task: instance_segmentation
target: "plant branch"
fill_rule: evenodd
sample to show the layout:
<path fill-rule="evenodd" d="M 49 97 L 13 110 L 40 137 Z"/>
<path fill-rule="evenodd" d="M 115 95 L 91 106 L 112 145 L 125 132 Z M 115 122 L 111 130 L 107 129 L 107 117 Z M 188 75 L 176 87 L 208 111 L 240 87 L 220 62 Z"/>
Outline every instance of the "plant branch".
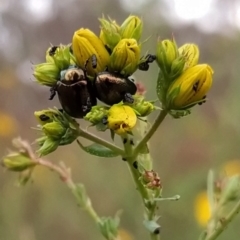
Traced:
<path fill-rule="evenodd" d="M 165 118 L 167 114 L 167 110 L 162 110 L 151 127 L 147 133 L 143 138 L 138 144 L 133 151 L 133 155 L 137 155 L 142 148 L 149 140 L 153 135 L 159 126 Z"/>
<path fill-rule="evenodd" d="M 79 197 L 79 196 L 77 193 L 77 185 L 73 182 L 71 174 L 71 170 L 67 168 L 64 164 L 65 163 L 60 163 L 60 165 L 56 165 L 49 161 L 40 158 L 35 160 L 36 162 L 37 160 L 37 164 L 45 167 L 59 174 L 60 178 L 72 191 L 72 192 L 76 199 L 79 206 L 84 208 L 85 211 L 88 212 L 88 213 L 95 222 L 97 224 L 102 221 L 101 220 L 100 218 L 97 214 L 93 208 L 89 198 L 86 205 L 85 203 L 84 206 L 82 206 L 83 204 Z"/>
<path fill-rule="evenodd" d="M 139 171 L 137 167 L 137 156 L 133 156 L 133 147 L 131 143 L 131 141 L 127 135 L 124 139 L 122 137 L 126 156 L 132 156 L 126 158 L 129 170 L 136 186 L 136 187 L 140 194 L 145 210 L 147 217 L 148 221 L 154 220 L 154 218 L 156 207 L 156 202 L 155 202 L 150 206 L 148 203 L 152 200 L 147 189 L 145 187 L 140 180 L 140 175 Z M 151 240 L 159 240 L 161 235 L 150 232 L 150 234 Z"/>
<path fill-rule="evenodd" d="M 79 129 L 79 136 L 87 139 L 95 143 L 97 143 L 110 149 L 114 152 L 118 153 L 120 155 L 124 155 L 124 153 L 125 153 L 123 149 L 113 144 L 98 137 L 97 136 L 82 129 Z"/>
<path fill-rule="evenodd" d="M 228 225 L 240 211 L 240 199 L 231 211 L 227 216 L 227 217 L 221 220 L 218 224 L 214 231 L 208 235 L 206 237 L 204 240 L 214 240 L 225 230 Z"/>

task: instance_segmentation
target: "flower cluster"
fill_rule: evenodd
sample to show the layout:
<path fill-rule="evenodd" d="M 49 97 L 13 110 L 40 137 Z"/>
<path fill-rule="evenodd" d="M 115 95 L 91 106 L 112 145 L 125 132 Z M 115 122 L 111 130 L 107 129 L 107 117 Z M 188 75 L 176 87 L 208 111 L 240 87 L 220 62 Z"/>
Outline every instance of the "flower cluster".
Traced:
<path fill-rule="evenodd" d="M 158 42 L 157 49 L 157 61 L 158 65 L 161 70 L 158 79 L 158 89 L 157 89 L 159 98 L 164 108 L 168 110 L 174 117 L 179 117 L 188 113 L 190 108 L 197 104 L 203 104 L 206 100 L 206 95 L 210 88 L 211 88 L 213 71 L 211 67 L 207 64 L 199 64 L 199 50 L 197 45 L 189 43 L 178 48 L 176 42 L 173 40 L 164 40 Z"/>
<path fill-rule="evenodd" d="M 52 151 L 59 145 L 68 144 L 77 138 L 78 126 L 73 118 L 82 118 L 88 121 L 100 131 L 110 130 L 112 137 L 115 133 L 119 135 L 132 134 L 138 118 L 145 117 L 155 110 L 160 108 L 154 105 L 156 101 L 146 101 L 144 96 L 138 88 L 141 84 L 136 84 L 132 76 L 136 70 L 148 70 L 149 64 L 156 60 L 160 70 L 157 83 L 157 94 L 161 104 L 161 108 L 176 118 L 186 115 L 191 107 L 197 104 L 201 104 L 206 101 L 206 94 L 211 87 L 213 70 L 208 64 L 198 64 L 199 58 L 199 48 L 194 44 L 185 44 L 178 48 L 175 40 L 168 40 L 158 41 L 156 54 L 141 55 L 141 38 L 143 27 L 143 22 L 139 17 L 131 15 L 120 25 L 112 19 L 103 17 L 99 19 L 100 25 L 100 33 L 96 34 L 88 28 L 80 28 L 74 32 L 71 43 L 66 45 L 51 46 L 46 53 L 46 62 L 35 65 L 34 75 L 38 83 L 50 87 L 50 101 L 57 94 L 63 111 L 54 112 L 50 118 L 50 122 L 40 122 L 40 128 L 44 135 L 38 142 L 41 146 L 40 150 L 41 154 L 45 154 L 45 148 L 47 153 Z M 47 115 L 46 110 L 35 113 L 38 120 Z M 65 123 L 67 118 L 74 124 L 70 126 Z M 98 99 L 107 105 L 97 105 Z M 74 135 L 69 138 L 69 131 Z"/>

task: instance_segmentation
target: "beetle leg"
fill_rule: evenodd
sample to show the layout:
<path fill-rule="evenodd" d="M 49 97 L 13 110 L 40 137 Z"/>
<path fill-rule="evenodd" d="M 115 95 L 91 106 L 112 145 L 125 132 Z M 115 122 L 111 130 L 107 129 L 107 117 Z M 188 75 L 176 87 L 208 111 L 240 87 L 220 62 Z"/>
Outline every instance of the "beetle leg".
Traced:
<path fill-rule="evenodd" d="M 145 61 L 139 64 L 139 67 L 138 65 L 139 70 L 146 71 L 149 69 L 149 63 L 151 63 L 156 60 L 156 55 L 149 54 L 145 57 Z"/>
<path fill-rule="evenodd" d="M 108 119 L 107 116 L 104 116 L 102 119 L 102 123 L 105 125 L 109 124 L 108 123 Z"/>
<path fill-rule="evenodd" d="M 129 93 L 125 93 L 123 100 L 123 102 L 128 103 L 133 103 L 134 101 L 133 96 Z"/>
<path fill-rule="evenodd" d="M 54 86 L 50 88 L 50 95 L 49 100 L 51 100 L 55 97 L 56 93 L 56 89 L 57 91 L 56 86 Z"/>
<path fill-rule="evenodd" d="M 85 105 L 82 105 L 82 110 L 84 113 L 90 110 L 91 110 L 92 105 L 91 102 L 90 97 L 88 97 Z"/>

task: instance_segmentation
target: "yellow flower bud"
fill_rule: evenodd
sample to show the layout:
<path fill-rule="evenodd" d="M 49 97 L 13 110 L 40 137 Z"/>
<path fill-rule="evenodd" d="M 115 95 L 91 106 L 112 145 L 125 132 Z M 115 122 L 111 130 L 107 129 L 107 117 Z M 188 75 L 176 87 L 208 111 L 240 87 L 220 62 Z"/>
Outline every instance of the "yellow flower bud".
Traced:
<path fill-rule="evenodd" d="M 34 72 L 33 74 L 39 84 L 45 85 L 50 87 L 55 85 L 60 76 L 60 69 L 54 64 L 56 63 L 48 62 L 47 63 L 43 63 L 35 65 L 34 68 Z"/>
<path fill-rule="evenodd" d="M 11 153 L 3 158 L 3 166 L 7 168 L 8 170 L 21 172 L 36 165 L 36 162 L 32 161 L 27 154 L 19 152 L 20 153 L 15 152 L 13 153 Z"/>
<path fill-rule="evenodd" d="M 130 107 L 126 105 L 114 105 L 109 109 L 108 116 L 108 120 L 107 118 L 108 123 L 108 127 L 116 133 L 120 135 L 123 135 L 130 132 L 134 127 L 136 125 L 137 119 L 136 115 L 133 109 Z"/>
<path fill-rule="evenodd" d="M 204 98 L 211 87 L 212 83 L 212 78 L 213 70 L 209 65 L 205 64 L 200 64 L 193 67 L 189 68 L 180 75 L 171 85 L 168 90 L 167 95 L 167 104 L 169 109 L 174 109 L 174 110 L 190 108 L 197 103 L 200 103 Z"/>
<path fill-rule="evenodd" d="M 47 123 L 53 122 L 55 118 L 57 118 L 59 115 L 59 111 L 57 110 L 52 109 L 48 109 L 46 110 L 36 111 L 35 110 L 34 115 L 38 121 L 41 125 L 45 125 Z"/>
<path fill-rule="evenodd" d="M 156 59 L 159 66 L 162 70 L 165 70 L 165 72 L 170 73 L 171 67 L 174 60 L 178 57 L 178 53 L 176 44 L 174 40 L 170 40 L 166 39 L 167 40 L 159 41 L 158 40 L 157 47 Z"/>
<path fill-rule="evenodd" d="M 97 60 L 97 64 L 96 68 L 93 68 L 91 61 L 87 64 L 86 68 L 87 72 L 89 75 L 94 77 L 97 73 L 102 71 L 105 70 L 109 63 L 110 57 L 102 42 L 93 32 L 88 29 L 85 29 L 81 28 L 74 33 L 72 41 L 72 45 L 73 53 L 76 59 L 76 62 L 80 68 L 84 69 L 87 61 L 94 55 L 96 56 Z"/>
<path fill-rule="evenodd" d="M 111 55 L 110 60 L 109 70 L 112 72 L 118 72 L 122 74 L 123 76 L 127 76 L 131 75 L 137 70 L 139 62 L 140 62 L 140 47 L 135 39 L 122 39 L 117 45 L 114 49 Z"/>
<path fill-rule="evenodd" d="M 104 18 L 100 18 L 102 19 L 99 19 L 101 25 L 100 38 L 103 43 L 108 49 L 112 51 L 119 41 L 121 40 L 120 29 L 119 25 L 114 21 L 110 19 L 109 20 L 109 21 Z"/>
<path fill-rule="evenodd" d="M 181 57 L 182 56 L 184 57 L 185 63 L 184 70 L 190 67 L 192 67 L 198 64 L 199 56 L 199 49 L 197 45 L 195 44 L 185 44 L 179 48 L 178 51 Z"/>
<path fill-rule="evenodd" d="M 143 25 L 142 21 L 139 17 L 135 16 L 129 16 L 122 24 L 120 28 L 120 31 L 122 38 L 133 38 L 137 41 L 139 41 L 141 37 L 142 33 Z"/>

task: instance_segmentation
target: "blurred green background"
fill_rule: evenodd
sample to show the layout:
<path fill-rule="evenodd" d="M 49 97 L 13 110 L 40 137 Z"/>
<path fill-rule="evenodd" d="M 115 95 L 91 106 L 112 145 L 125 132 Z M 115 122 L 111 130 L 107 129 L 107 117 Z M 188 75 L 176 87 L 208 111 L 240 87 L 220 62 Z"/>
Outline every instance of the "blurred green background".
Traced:
<path fill-rule="evenodd" d="M 163 202 L 159 208 L 162 239 L 197 239 L 203 227 L 204 222 L 196 212 L 196 199 L 206 188 L 206 179 L 209 168 L 222 172 L 230 163 L 229 172 L 240 170 L 240 126 L 239 95 L 240 83 L 239 79 L 240 63 L 240 1 L 227 1 L 219 0 L 205 1 L 165 0 L 101 0 L 1 0 L 0 5 L 0 156 L 6 155 L 11 147 L 11 139 L 18 136 L 33 142 L 38 134 L 32 129 L 37 123 L 33 115 L 33 111 L 60 105 L 56 97 L 53 101 L 48 101 L 49 89 L 36 84 L 32 75 L 33 65 L 44 61 L 46 50 L 50 44 L 69 43 L 75 30 L 81 27 L 90 28 L 97 33 L 99 32 L 98 18 L 103 14 L 117 20 L 120 24 L 130 14 L 137 14 L 143 18 L 144 24 L 143 40 L 152 36 L 144 45 L 144 51 L 155 52 L 157 37 L 170 39 L 173 33 L 179 46 L 189 41 L 198 44 L 201 52 L 200 62 L 210 64 L 215 70 L 213 87 L 209 94 L 207 103 L 194 108 L 191 115 L 178 120 L 168 117 L 151 140 L 151 150 L 154 161 L 154 170 L 159 173 L 164 189 L 164 196 L 182 195 L 179 202 Z M 69 190 L 54 173 L 40 167 L 33 173 L 33 181 L 24 187 L 16 187 L 17 175 L 0 168 L 0 240 L 57 240 L 102 239 L 90 217 L 78 208 Z M 87 155 L 74 143 L 68 146 L 61 147 L 47 157 L 54 162 L 63 161 L 72 169 L 74 181 L 84 183 L 96 210 L 102 216 L 114 215 L 117 210 L 122 209 L 121 227 L 125 240 L 138 239 L 148 239 L 148 234 L 142 225 L 143 213 L 141 200 L 136 190 L 125 163 L 119 159 L 103 159 Z M 146 98 L 151 99 L 156 98 L 155 90 L 158 67 L 154 63 L 148 72 L 136 72 L 136 79 L 144 84 L 147 89 Z M 240 233 L 239 229 L 240 215 L 219 239 L 239 239 Z M 206 210 L 197 205 L 198 211 L 204 215 Z M 152 114 L 149 119 L 152 121 L 156 115 Z"/>

